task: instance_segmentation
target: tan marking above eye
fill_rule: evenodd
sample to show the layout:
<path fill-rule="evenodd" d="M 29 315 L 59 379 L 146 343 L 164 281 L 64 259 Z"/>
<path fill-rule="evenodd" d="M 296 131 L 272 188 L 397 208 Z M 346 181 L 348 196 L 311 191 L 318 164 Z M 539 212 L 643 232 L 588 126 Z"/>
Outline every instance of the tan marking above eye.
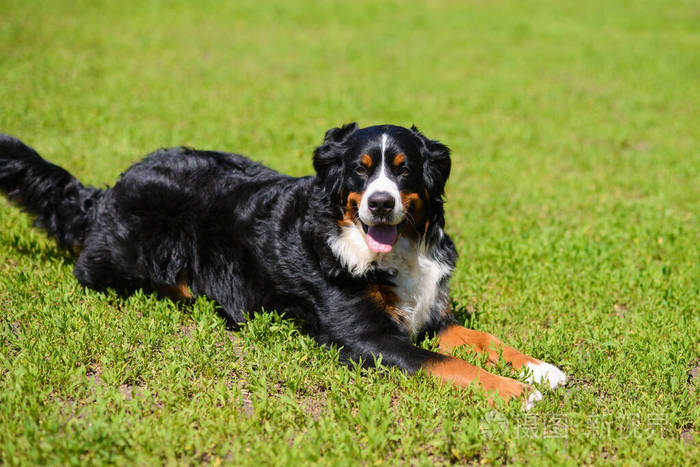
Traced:
<path fill-rule="evenodd" d="M 406 159 L 404 154 L 402 153 L 400 153 L 395 156 L 393 161 L 393 165 L 397 167 L 405 162 Z"/>
<path fill-rule="evenodd" d="M 373 163 L 373 161 L 370 155 L 368 154 L 363 154 L 361 158 L 361 164 L 368 168 L 371 168 Z"/>

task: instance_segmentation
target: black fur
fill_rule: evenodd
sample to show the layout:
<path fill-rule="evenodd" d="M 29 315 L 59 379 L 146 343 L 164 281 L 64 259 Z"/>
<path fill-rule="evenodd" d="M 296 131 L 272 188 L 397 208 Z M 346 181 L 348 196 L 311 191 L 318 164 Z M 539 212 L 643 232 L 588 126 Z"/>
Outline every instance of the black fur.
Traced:
<path fill-rule="evenodd" d="M 245 312 L 263 309 L 279 311 L 298 318 L 321 343 L 340 346 L 342 358 L 370 362 L 381 353 L 383 362 L 413 372 L 429 361 L 440 360 L 440 355 L 411 345 L 411 334 L 368 296 L 368 288 L 377 284 L 392 286 L 390 273 L 374 267 L 357 276 L 344 268 L 328 244 L 339 235 L 348 187 L 362 182 L 351 175 L 353 158 L 376 143 L 379 133 L 390 133 L 393 143 L 409 157 L 405 182 L 424 198 L 427 221 L 425 231 L 418 231 L 416 241 L 428 243 L 434 256 L 454 268 L 457 254 L 449 237 L 440 231 L 444 224 L 442 194 L 451 168 L 448 148 L 423 136 L 415 127 L 410 130 L 389 125 L 360 129 L 355 123 L 327 131 L 323 144 L 315 150 L 313 162 L 318 175 L 299 178 L 286 176 L 237 154 L 179 148 L 158 150 L 127 170 L 112 188 L 101 190 L 84 186 L 66 171 L 42 159 L 35 151 L 10 136 L 0 135 L 0 191 L 36 217 L 38 223 L 65 248 L 80 250 L 73 273 L 80 283 L 95 289 L 163 291 L 185 278 L 194 296 L 204 295 L 216 301 L 231 322 L 243 322 Z M 436 331 L 455 321 L 443 300 L 434 304 L 431 317 L 419 331 Z M 444 288 L 449 276 L 441 280 Z"/>
<path fill-rule="evenodd" d="M 101 191 L 91 187 L 85 187 L 65 170 L 42 159 L 35 151 L 16 139 L 0 133 L 0 189 L 11 200 L 24 207 L 26 211 L 36 216 L 35 224 L 45 229 L 49 235 L 53 236 L 62 247 L 70 249 L 84 243 L 86 234 L 91 226 L 95 203 L 100 199 Z"/>

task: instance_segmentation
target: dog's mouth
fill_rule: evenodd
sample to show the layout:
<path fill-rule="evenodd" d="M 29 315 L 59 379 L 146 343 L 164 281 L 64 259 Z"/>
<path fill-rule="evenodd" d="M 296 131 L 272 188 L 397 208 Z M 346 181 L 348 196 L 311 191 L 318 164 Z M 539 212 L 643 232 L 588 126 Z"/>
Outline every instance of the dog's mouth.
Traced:
<path fill-rule="evenodd" d="M 369 226 L 363 222 L 360 222 L 365 233 L 365 239 L 368 246 L 371 251 L 377 253 L 387 253 L 391 251 L 398 237 L 398 229 L 399 225 L 381 224 L 382 223 Z"/>

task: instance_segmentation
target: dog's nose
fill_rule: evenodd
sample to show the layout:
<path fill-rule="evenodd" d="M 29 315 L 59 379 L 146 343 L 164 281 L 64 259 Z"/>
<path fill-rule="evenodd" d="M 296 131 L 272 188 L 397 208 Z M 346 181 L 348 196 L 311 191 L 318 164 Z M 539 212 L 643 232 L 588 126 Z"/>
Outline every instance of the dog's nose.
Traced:
<path fill-rule="evenodd" d="M 395 203 L 395 199 L 390 193 L 386 192 L 377 192 L 372 194 L 368 200 L 368 206 L 370 211 L 373 215 L 380 216 L 385 216 L 389 214 L 394 209 Z"/>

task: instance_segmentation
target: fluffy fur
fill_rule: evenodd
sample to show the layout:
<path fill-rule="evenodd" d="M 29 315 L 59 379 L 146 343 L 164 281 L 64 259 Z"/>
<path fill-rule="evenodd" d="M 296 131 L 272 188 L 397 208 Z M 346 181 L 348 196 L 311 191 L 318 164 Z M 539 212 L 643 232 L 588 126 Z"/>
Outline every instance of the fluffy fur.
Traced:
<path fill-rule="evenodd" d="M 371 363 L 381 354 L 383 364 L 398 366 L 411 374 L 420 369 L 463 387 L 475 381 L 505 399 L 523 394 L 527 387 L 516 381 L 492 375 L 445 354 L 458 345 L 468 345 L 481 352 L 501 343 L 495 338 L 458 327 L 449 308 L 448 282 L 457 258 L 455 247 L 444 229 L 443 191 L 450 172 L 449 150 L 443 144 L 425 137 L 418 130 L 386 125 L 364 128 L 352 124 L 327 131 L 322 145 L 315 150 L 313 161 L 317 175 L 298 178 L 284 175 L 239 155 L 185 148 L 160 149 L 127 170 L 113 187 L 103 190 L 85 186 L 61 168 L 44 160 L 32 149 L 12 137 L 0 134 L 0 190 L 31 214 L 61 246 L 77 253 L 74 275 L 82 285 L 97 289 L 111 288 L 128 292 L 138 289 L 188 297 L 204 295 L 216 301 L 231 323 L 242 323 L 248 310 L 273 309 L 298 318 L 319 343 L 339 345 L 343 359 Z M 439 333 L 442 354 L 411 345 L 413 335 Z M 514 352 L 509 361 L 517 367 L 540 362 L 505 346 Z"/>

